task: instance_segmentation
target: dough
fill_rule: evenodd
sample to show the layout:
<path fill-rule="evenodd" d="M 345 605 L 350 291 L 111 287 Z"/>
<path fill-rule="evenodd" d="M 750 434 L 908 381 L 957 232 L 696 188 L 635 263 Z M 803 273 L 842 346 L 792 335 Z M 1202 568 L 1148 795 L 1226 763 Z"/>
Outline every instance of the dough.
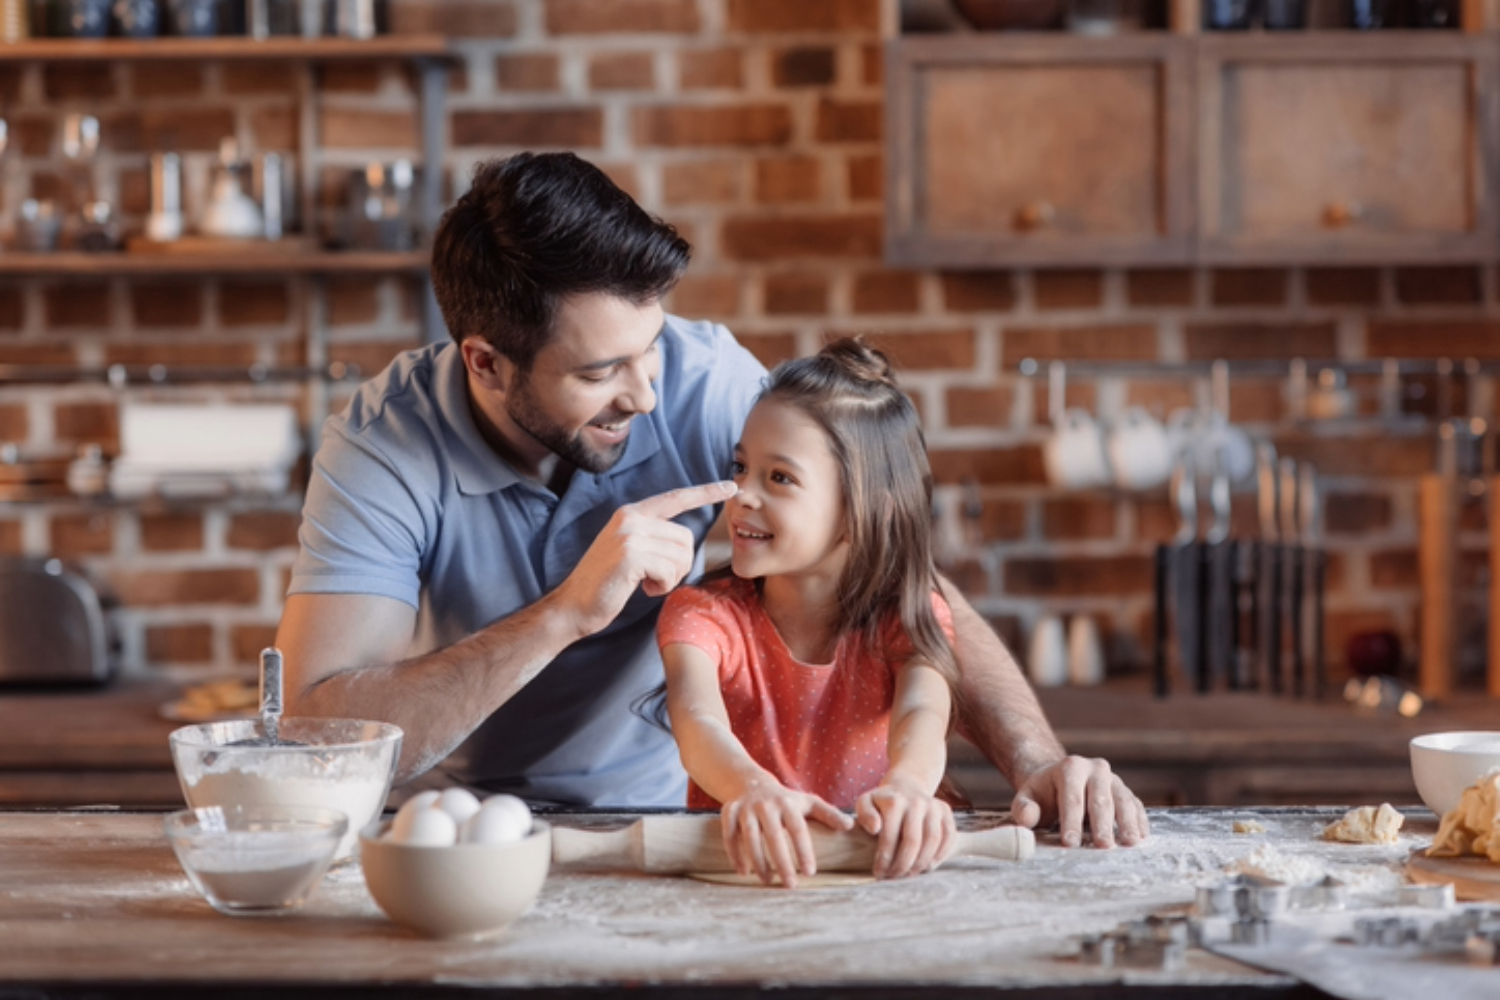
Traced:
<path fill-rule="evenodd" d="M 1235 820 L 1232 825 L 1232 831 L 1236 834 L 1263 834 L 1267 832 L 1265 826 L 1257 820 Z"/>
<path fill-rule="evenodd" d="M 1442 817 L 1439 830 L 1428 852 L 1431 857 L 1456 857 L 1476 855 L 1500 862 L 1500 773 L 1493 773 L 1484 777 L 1463 792 L 1459 805 Z"/>
<path fill-rule="evenodd" d="M 1404 821 L 1404 816 L 1387 803 L 1383 803 L 1378 807 L 1365 806 L 1350 810 L 1343 818 L 1325 828 L 1321 836 L 1326 840 L 1360 844 L 1395 844 L 1398 839 L 1398 833 Z"/>
<path fill-rule="evenodd" d="M 873 874 L 866 872 L 819 872 L 811 876 L 799 875 L 797 889 L 839 888 L 865 885 L 878 881 Z M 778 875 L 771 886 L 766 886 L 756 874 L 742 875 L 736 872 L 690 872 L 687 877 L 705 882 L 727 885 L 761 888 L 778 888 L 782 885 Z"/>

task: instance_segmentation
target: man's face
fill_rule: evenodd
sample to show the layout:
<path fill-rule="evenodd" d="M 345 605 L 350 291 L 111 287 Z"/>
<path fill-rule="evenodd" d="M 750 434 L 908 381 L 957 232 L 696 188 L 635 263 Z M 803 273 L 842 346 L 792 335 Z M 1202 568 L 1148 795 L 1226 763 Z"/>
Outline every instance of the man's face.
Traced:
<path fill-rule="evenodd" d="M 503 400 L 504 418 L 496 421 L 510 445 L 529 463 L 539 463 L 549 451 L 587 472 L 600 473 L 614 467 L 626 449 L 632 417 L 650 412 L 657 403 L 652 383 L 661 372 L 657 343 L 665 318 L 659 303 L 640 306 L 599 292 L 567 298 L 559 309 L 553 340 L 539 352 L 529 373 L 513 372 Z"/>

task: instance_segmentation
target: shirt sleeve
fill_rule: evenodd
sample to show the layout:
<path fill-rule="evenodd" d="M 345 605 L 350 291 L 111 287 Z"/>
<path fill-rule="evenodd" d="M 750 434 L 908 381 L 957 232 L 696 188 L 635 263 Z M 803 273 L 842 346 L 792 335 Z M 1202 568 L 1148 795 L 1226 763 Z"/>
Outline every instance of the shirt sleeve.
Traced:
<path fill-rule="evenodd" d="M 299 536 L 300 548 L 289 586 L 289 593 L 354 593 L 390 597 L 418 608 L 426 530 L 433 517 L 389 459 L 345 435 L 340 428 L 330 425 L 313 463 Z"/>
<path fill-rule="evenodd" d="M 658 646 L 663 649 L 670 644 L 685 644 L 701 650 L 722 670 L 724 665 L 732 661 L 733 640 L 713 596 L 695 586 L 681 586 L 668 595 L 658 620 L 657 629 Z"/>

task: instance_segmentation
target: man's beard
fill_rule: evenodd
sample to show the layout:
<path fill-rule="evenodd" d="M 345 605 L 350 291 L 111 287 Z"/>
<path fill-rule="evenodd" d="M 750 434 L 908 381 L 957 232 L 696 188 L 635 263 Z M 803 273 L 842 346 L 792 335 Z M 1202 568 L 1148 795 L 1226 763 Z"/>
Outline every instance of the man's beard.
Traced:
<path fill-rule="evenodd" d="M 548 419 L 530 389 L 529 382 L 522 379 L 507 397 L 507 412 L 512 421 L 537 441 L 575 467 L 593 474 L 601 474 L 614 467 L 622 457 L 629 442 L 628 431 L 626 438 L 604 452 L 587 446 L 581 430 L 572 434 Z M 618 423 L 629 418 L 623 414 L 613 414 L 601 422 Z"/>

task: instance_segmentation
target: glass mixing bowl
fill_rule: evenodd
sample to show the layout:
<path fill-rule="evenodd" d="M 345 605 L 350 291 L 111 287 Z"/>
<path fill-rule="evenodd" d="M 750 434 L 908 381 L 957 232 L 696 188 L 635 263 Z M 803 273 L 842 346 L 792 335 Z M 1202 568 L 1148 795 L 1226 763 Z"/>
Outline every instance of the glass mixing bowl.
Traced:
<path fill-rule="evenodd" d="M 258 720 L 240 720 L 182 727 L 169 736 L 172 758 L 187 805 L 192 808 L 243 806 L 304 806 L 336 809 L 348 817 L 348 826 L 339 843 L 335 859 L 347 858 L 357 845 L 358 830 L 381 814 L 394 777 L 402 736 L 400 728 L 386 723 L 343 719 L 291 717 L 281 719 L 278 745 L 253 745 L 265 737 Z"/>
<path fill-rule="evenodd" d="M 231 915 L 273 914 L 299 908 L 331 863 L 339 843 L 349 829 L 348 817 L 338 810 L 300 806 L 213 806 L 170 813 L 164 820 L 165 831 L 189 880 L 216 910 Z"/>

